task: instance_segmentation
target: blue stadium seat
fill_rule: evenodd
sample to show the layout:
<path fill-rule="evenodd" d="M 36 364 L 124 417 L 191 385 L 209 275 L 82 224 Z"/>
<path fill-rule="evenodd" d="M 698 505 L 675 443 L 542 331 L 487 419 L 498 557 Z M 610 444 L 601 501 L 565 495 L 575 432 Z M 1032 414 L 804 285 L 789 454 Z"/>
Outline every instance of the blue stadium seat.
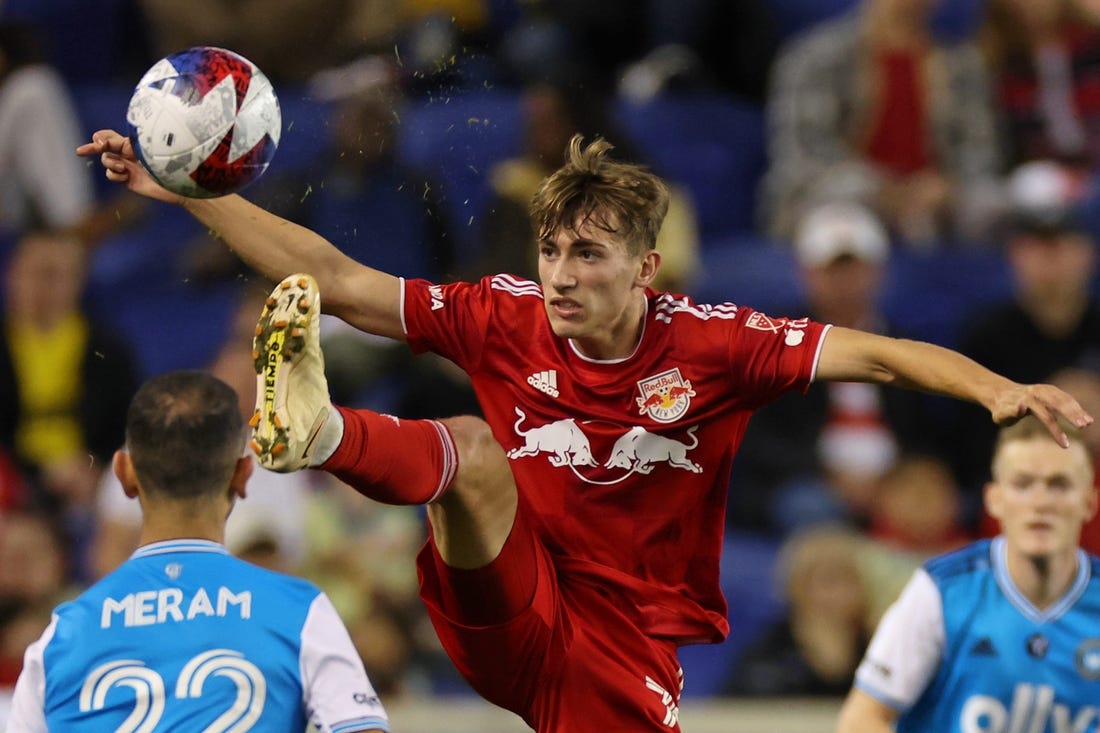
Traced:
<path fill-rule="evenodd" d="M 84 133 L 84 139 L 90 140 L 92 135 L 96 130 L 110 128 L 126 134 L 126 113 L 133 86 L 114 83 L 94 83 L 90 82 L 71 86 L 72 99 Z M 94 178 L 97 198 L 103 199 L 117 192 L 117 186 L 106 180 L 96 161 Z"/>
<path fill-rule="evenodd" d="M 92 5 L 79 0 L 5 0 L 0 6 L 0 18 L 7 21 L 31 24 L 43 45 L 47 58 L 70 83 L 80 80 L 107 81 L 130 65 L 145 39 L 136 36 L 146 30 L 137 26 L 140 14 L 135 0 L 98 0 Z"/>
<path fill-rule="evenodd" d="M 640 104 L 621 98 L 614 101 L 612 112 L 617 122 L 648 159 L 656 172 L 685 187 L 695 203 L 702 237 L 707 238 L 753 230 L 757 184 L 766 166 L 764 112 L 758 105 L 715 94 L 671 93 Z"/>
<path fill-rule="evenodd" d="M 731 302 L 780 315 L 788 308 L 803 303 L 803 291 L 795 261 L 789 249 L 775 244 L 771 240 L 753 235 L 733 235 L 705 241 L 701 249 L 701 273 L 691 293 L 697 301 L 706 303 Z"/>
<path fill-rule="evenodd" d="M 782 37 L 788 38 L 810 28 L 815 25 L 844 13 L 858 5 L 860 0 L 770 0 L 770 7 L 774 15 Z M 940 0 L 932 21 L 936 36 L 949 42 L 972 36 L 979 25 L 987 0 Z"/>
<path fill-rule="evenodd" d="M 305 89 L 294 86 L 286 86 L 275 89 L 279 99 L 282 119 L 282 132 L 279 147 L 271 165 L 283 170 L 292 169 L 308 171 L 319 161 L 330 148 L 330 125 L 331 105 L 309 97 Z"/>
<path fill-rule="evenodd" d="M 771 0 L 769 5 L 778 25 L 782 37 L 791 37 L 821 22 L 837 16 L 855 7 L 861 0 Z"/>
<path fill-rule="evenodd" d="M 182 277 L 176 263 L 187 242 L 203 230 L 182 208 L 156 204 L 150 207 L 147 218 L 134 227 L 106 237 L 93 252 L 85 300 L 89 311 L 131 341 L 143 375 L 150 375 L 175 368 L 199 368 L 207 365 L 216 353 L 226 333 L 237 290 L 237 284 L 201 287 Z"/>
<path fill-rule="evenodd" d="M 990 247 L 970 249 L 946 248 L 925 252 L 917 252 L 901 247 L 894 249 L 888 264 L 881 305 L 887 317 L 906 335 L 946 346 L 954 345 L 966 321 L 974 312 L 1012 296 L 1012 279 L 1007 263 L 998 249 Z M 761 237 L 733 236 L 710 241 L 703 247 L 701 275 L 691 293 L 698 301 L 710 303 L 728 301 L 781 315 L 803 315 L 791 313 L 790 308 L 801 307 L 804 299 L 797 264 L 790 250 Z"/>
<path fill-rule="evenodd" d="M 726 537 L 721 565 L 721 584 L 729 605 L 730 635 L 724 643 L 716 645 L 694 645 L 682 647 L 678 653 L 684 673 L 684 697 L 707 697 L 719 694 L 740 653 L 762 632 L 784 613 L 785 605 L 778 593 L 775 576 L 779 542 L 771 537 L 731 531 Z"/>
<path fill-rule="evenodd" d="M 404 163 L 426 173 L 439 187 L 438 196 L 457 242 L 458 265 L 467 265 L 475 260 L 480 250 L 480 218 L 489 196 L 488 172 L 499 160 L 519 154 L 522 150 L 522 124 L 518 93 L 509 91 L 485 90 L 429 97 L 423 100 L 413 100 L 401 112 L 397 153 Z"/>
<path fill-rule="evenodd" d="M 965 324 L 982 309 L 1012 297 L 1012 279 L 1007 262 L 998 249 L 960 250 L 956 249 L 921 252 L 899 249 L 892 254 L 883 291 L 882 307 L 888 318 L 908 336 L 951 347 L 955 345 Z"/>

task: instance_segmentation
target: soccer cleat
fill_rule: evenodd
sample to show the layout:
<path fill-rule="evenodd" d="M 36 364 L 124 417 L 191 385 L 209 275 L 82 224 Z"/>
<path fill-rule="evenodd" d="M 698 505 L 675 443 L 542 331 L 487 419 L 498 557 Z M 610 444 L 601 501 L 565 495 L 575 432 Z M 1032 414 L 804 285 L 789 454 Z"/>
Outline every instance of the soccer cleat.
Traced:
<path fill-rule="evenodd" d="M 331 407 L 320 344 L 320 301 L 317 283 L 309 274 L 295 274 L 286 278 L 275 287 L 265 304 L 255 330 L 253 357 L 257 378 L 256 409 L 249 423 L 254 433 L 250 445 L 264 467 L 277 472 L 291 472 L 308 466 L 318 434 L 329 418 Z"/>

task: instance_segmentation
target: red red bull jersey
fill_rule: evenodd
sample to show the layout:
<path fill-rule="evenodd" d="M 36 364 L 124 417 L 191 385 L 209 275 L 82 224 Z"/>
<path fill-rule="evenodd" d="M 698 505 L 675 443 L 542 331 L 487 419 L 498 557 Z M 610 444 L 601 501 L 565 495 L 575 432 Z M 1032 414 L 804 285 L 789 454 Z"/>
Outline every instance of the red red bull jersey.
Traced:
<path fill-rule="evenodd" d="M 686 297 L 648 290 L 644 330 L 636 352 L 623 360 L 599 361 L 585 357 L 551 330 L 538 283 L 498 274 L 474 283 L 434 284 L 421 280 L 403 281 L 403 325 L 409 345 L 415 352 L 432 351 L 452 360 L 469 374 L 488 423 L 508 455 L 521 497 L 543 542 L 554 557 L 559 578 L 596 583 L 608 590 L 647 633 L 684 643 L 721 641 L 728 634 L 727 609 L 718 581 L 730 467 L 752 411 L 790 389 L 806 390 L 812 379 L 825 326 L 807 319 L 777 318 L 733 303 L 698 304 Z"/>

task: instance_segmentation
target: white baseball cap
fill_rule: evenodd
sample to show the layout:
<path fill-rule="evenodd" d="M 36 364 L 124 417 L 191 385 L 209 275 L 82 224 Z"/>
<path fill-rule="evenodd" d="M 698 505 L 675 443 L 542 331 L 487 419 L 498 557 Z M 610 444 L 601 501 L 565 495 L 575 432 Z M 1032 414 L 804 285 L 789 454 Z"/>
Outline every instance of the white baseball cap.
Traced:
<path fill-rule="evenodd" d="M 865 206 L 856 202 L 845 201 L 824 203 L 809 211 L 801 220 L 794 238 L 795 252 L 800 263 L 807 266 L 819 266 L 827 264 L 844 255 L 871 262 L 882 262 L 888 257 L 890 248 L 889 236 L 878 218 Z"/>
<path fill-rule="evenodd" d="M 1085 223 L 1083 217 L 1082 204 L 1086 191 L 1085 179 L 1070 169 L 1054 161 L 1046 160 L 1036 160 L 1024 164 L 1015 169 L 1009 177 L 1006 186 L 1009 210 L 1010 224 L 1017 230 L 1056 233 L 1062 231 L 1085 230 Z"/>

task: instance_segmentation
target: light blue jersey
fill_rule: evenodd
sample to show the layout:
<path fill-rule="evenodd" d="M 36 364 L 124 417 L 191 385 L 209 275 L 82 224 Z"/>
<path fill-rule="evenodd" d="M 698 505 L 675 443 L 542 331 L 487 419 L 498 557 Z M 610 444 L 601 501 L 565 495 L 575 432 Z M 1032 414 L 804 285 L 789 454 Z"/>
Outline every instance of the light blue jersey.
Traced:
<path fill-rule="evenodd" d="M 388 729 L 388 720 L 345 628 L 327 597 L 307 581 L 261 569 L 229 555 L 222 545 L 202 540 L 175 540 L 145 545 L 120 567 L 73 601 L 58 607 L 45 634 L 28 649 L 13 701 L 10 731 L 154 732 L 167 731 L 274 731 L 298 733 L 307 729 L 336 733 Z"/>
<path fill-rule="evenodd" d="M 880 624 L 856 677 L 856 686 L 899 711 L 898 732 L 975 733 L 1081 733 L 1095 731 L 1100 720 L 1100 581 L 1095 577 L 1099 560 L 1079 550 L 1077 576 L 1060 601 L 1041 612 L 1018 591 L 1007 572 L 1004 538 L 978 542 L 930 561 L 916 574 Z"/>

